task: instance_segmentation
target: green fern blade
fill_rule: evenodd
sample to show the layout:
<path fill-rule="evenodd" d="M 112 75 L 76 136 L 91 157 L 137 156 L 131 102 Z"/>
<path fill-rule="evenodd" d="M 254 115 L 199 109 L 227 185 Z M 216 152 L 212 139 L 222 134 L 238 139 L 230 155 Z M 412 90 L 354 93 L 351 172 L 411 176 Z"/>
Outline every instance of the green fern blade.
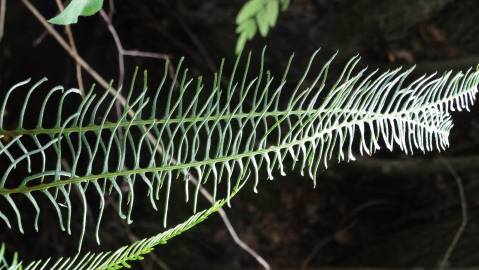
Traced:
<path fill-rule="evenodd" d="M 23 262 L 19 261 L 18 254 L 14 253 L 11 259 L 7 258 L 6 252 L 6 248 L 5 244 L 2 243 L 0 246 L 0 270 L 22 270 L 23 268 L 22 263 Z"/>
<path fill-rule="evenodd" d="M 211 215 L 215 213 L 226 204 L 226 200 L 223 199 L 216 202 L 210 207 L 193 215 L 185 221 L 177 225 L 170 229 L 156 235 L 135 242 L 129 245 L 121 247 L 115 251 L 111 251 L 96 253 L 89 252 L 83 255 L 79 255 L 69 258 L 62 258 L 55 260 L 35 261 L 28 264 L 24 270 L 54 269 L 71 270 L 106 270 L 128 268 L 136 261 L 142 260 L 144 256 L 154 251 L 157 246 L 166 244 L 171 239 L 180 235 L 206 220 Z M 242 187 L 238 187 L 232 194 L 234 197 Z M 17 262 L 18 267 L 22 267 L 22 262 Z"/>
<path fill-rule="evenodd" d="M 117 116 L 112 108 L 120 96 L 108 98 L 106 92 L 97 97 L 94 91 L 90 91 L 74 111 L 65 116 L 62 105 L 78 91 L 54 87 L 41 105 L 38 121 L 31 127 L 26 126 L 26 109 L 43 80 L 35 84 L 29 89 L 19 117 L 19 128 L 7 130 L 3 124 L 4 114 L 0 116 L 0 158 L 8 162 L 7 169 L 0 177 L 0 195 L 13 211 L 13 215 L 0 212 L 1 219 L 7 224 L 11 224 L 10 219 L 16 220 L 17 226 L 22 231 L 21 209 L 16 205 L 17 197 L 25 196 L 34 206 L 37 220 L 41 210 L 37 201 L 40 194 L 45 194 L 57 214 L 61 230 L 71 231 L 71 215 L 80 212 L 82 216 L 81 240 L 85 232 L 88 196 L 86 190 L 100 197 L 96 229 L 97 235 L 105 206 L 104 198 L 112 193 L 118 195 L 120 216 L 130 222 L 135 199 L 133 190 L 139 181 L 148 188 L 148 197 L 154 209 L 163 209 L 163 218 L 166 225 L 170 194 L 178 183 L 184 184 L 186 201 L 192 201 L 194 211 L 197 206 L 200 186 L 213 190 L 213 197 L 220 196 L 229 199 L 234 188 L 246 184 L 250 174 L 254 176 L 253 189 L 257 190 L 261 171 L 265 171 L 271 180 L 277 170 L 283 175 L 286 167 L 298 168 L 316 181 L 319 169 L 330 161 L 354 160 L 354 152 L 371 155 L 385 145 L 390 151 L 397 147 L 404 152 L 443 150 L 449 145 L 448 136 L 452 126 L 450 111 L 466 109 L 473 104 L 478 90 L 479 72 L 470 70 L 464 73 L 425 76 L 408 83 L 412 69 L 402 72 L 398 69 L 380 74 L 355 69 L 360 59 L 356 57 L 347 63 L 338 80 L 330 81 L 328 74 L 332 59 L 312 73 L 313 56 L 302 77 L 291 90 L 287 81 L 289 64 L 281 81 L 276 82 L 270 73 L 263 70 L 264 62 L 257 77 L 248 79 L 249 57 L 241 78 L 232 77 L 226 87 L 221 85 L 222 69 L 215 76 L 211 91 L 207 92 L 201 77 L 195 81 L 189 77 L 187 69 L 181 72 L 180 64 L 170 86 L 166 86 L 167 68 L 153 99 L 149 98 L 146 73 L 142 92 L 133 98 L 134 79 L 123 111 Z M 57 116 L 54 126 L 44 126 L 45 113 L 58 93 Z M 83 209 L 76 212 L 70 199 L 72 190 L 80 194 Z M 25 163 L 30 170 L 24 179 L 15 179 L 10 175 Z M 9 90 L 2 106 L 5 112 L 11 94 L 29 84 L 25 82 L 16 85 Z M 199 179 L 199 186 L 191 188 L 191 175 Z M 166 100 L 159 100 L 160 93 L 167 96 Z M 237 61 L 231 74 L 236 73 Z"/>
<path fill-rule="evenodd" d="M 218 164 L 226 162 L 239 160 L 272 153 L 284 150 L 316 140 L 333 131 L 339 129 L 346 129 L 352 126 L 364 125 L 369 122 L 389 120 L 389 116 L 378 116 L 367 118 L 357 121 L 349 122 L 326 129 L 321 132 L 309 137 L 298 140 L 294 140 L 290 142 L 276 146 L 271 146 L 267 148 L 216 158 L 205 160 L 173 165 L 128 170 L 112 172 L 93 175 L 95 174 L 59 181 L 39 184 L 32 186 L 24 186 L 10 189 L 6 188 L 0 189 L 0 195 L 6 196 L 16 194 L 25 194 L 37 191 L 47 190 L 53 188 L 95 181 L 102 179 L 114 178 L 135 175 L 140 175 L 148 173 L 153 173 L 177 171 L 181 171 L 185 169 L 200 167 L 211 164 Z M 430 129 L 438 134 L 445 137 L 449 135 L 449 130 L 437 129 L 433 126 L 430 126 L 420 121 L 406 120 L 400 120 L 407 124 L 411 124 L 426 129 Z M 31 176 L 35 178 L 44 177 L 53 175 L 59 172 L 53 171 L 48 171 Z"/>

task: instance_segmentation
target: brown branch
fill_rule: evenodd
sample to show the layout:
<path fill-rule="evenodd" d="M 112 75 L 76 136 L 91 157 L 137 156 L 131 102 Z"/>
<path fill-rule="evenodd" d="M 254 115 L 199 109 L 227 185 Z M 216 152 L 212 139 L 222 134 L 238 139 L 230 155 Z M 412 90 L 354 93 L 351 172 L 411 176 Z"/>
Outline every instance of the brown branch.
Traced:
<path fill-rule="evenodd" d="M 265 270 L 270 270 L 271 268 L 268 262 L 258 253 L 243 241 L 239 236 L 230 221 L 224 209 L 220 208 L 218 212 L 230 235 L 235 243 L 242 249 L 252 256 Z M 211 204 L 215 203 L 211 194 L 207 190 L 200 186 L 200 192 Z M 196 185 L 200 184 L 194 176 L 189 176 L 192 178 L 192 182 Z"/>
<path fill-rule="evenodd" d="M 439 269 L 443 270 L 444 269 L 449 266 L 449 260 L 452 254 L 464 233 L 468 222 L 468 217 L 467 202 L 464 188 L 462 179 L 458 173 L 452 165 L 446 160 L 440 156 L 439 159 L 447 169 L 451 173 L 455 180 L 457 185 L 460 200 L 461 210 L 461 223 L 454 236 L 443 257 L 439 263 Z"/>
<path fill-rule="evenodd" d="M 80 64 L 76 61 L 76 76 L 79 88 L 80 91 L 82 96 L 85 96 L 85 90 L 83 82 L 82 73 Z M 73 34 L 70 25 L 66 25 L 65 27 L 65 31 L 67 35 L 70 47 L 78 56 L 78 52 Z M 61 13 L 64 9 L 64 6 L 61 0 L 56 0 L 56 3 Z"/>
<path fill-rule="evenodd" d="M 103 11 L 105 10 L 100 10 L 100 14 L 103 19 L 106 23 L 109 31 L 113 38 L 116 47 L 118 52 L 118 83 L 116 87 L 121 88 L 124 82 L 124 49 L 121 42 L 118 34 L 116 30 L 112 24 L 110 19 L 108 15 Z"/>
<path fill-rule="evenodd" d="M 6 0 L 0 0 L 0 42 L 2 39 L 4 34 L 4 30 L 6 14 Z"/>
<path fill-rule="evenodd" d="M 151 58 L 156 59 L 167 60 L 171 57 L 169 56 L 171 55 L 145 51 L 135 50 L 123 50 L 123 55 L 127 56 L 136 57 Z M 169 78 L 174 79 L 175 70 L 173 66 L 170 61 L 168 66 L 169 74 L 171 74 Z"/>
<path fill-rule="evenodd" d="M 118 88 L 120 88 L 124 81 L 124 76 L 125 56 L 130 56 L 152 58 L 166 60 L 170 59 L 170 55 L 151 52 L 145 52 L 137 50 L 125 50 L 119 37 L 118 33 L 113 25 L 110 17 L 104 10 L 100 10 L 100 14 L 102 18 L 105 22 L 109 31 L 113 38 L 116 47 L 118 52 L 118 72 L 119 70 Z M 172 69 L 169 70 L 172 71 Z"/>
<path fill-rule="evenodd" d="M 109 9 L 108 16 L 111 21 L 115 12 L 116 12 L 115 7 L 114 0 L 109 0 Z"/>
<path fill-rule="evenodd" d="M 124 50 L 123 53 L 124 55 L 131 56 L 140 57 L 151 58 L 167 60 L 169 57 L 169 55 L 152 52 L 143 51 L 135 50 Z"/>
<path fill-rule="evenodd" d="M 49 34 L 48 31 L 44 30 L 37 38 L 36 37 L 32 43 L 32 46 L 35 47 L 42 43 L 45 38 Z"/>
<path fill-rule="evenodd" d="M 29 0 L 21 0 L 26 7 L 44 27 L 54 38 L 67 53 L 96 81 L 104 88 L 109 91 L 113 96 L 117 93 L 116 89 L 110 86 L 107 81 L 90 66 L 77 52 L 75 52 L 63 38 L 45 18 L 31 3 Z M 122 105 L 126 105 L 126 100 L 122 95 L 118 96 L 118 100 Z"/>
<path fill-rule="evenodd" d="M 214 72 L 218 69 L 216 65 L 212 59 L 208 51 L 204 45 L 199 38 L 189 26 L 183 18 L 179 12 L 175 11 L 175 10 L 167 1 L 163 0 L 164 5 L 172 12 L 175 14 L 175 17 L 178 22 L 192 42 L 193 44 L 197 49 L 205 61 L 206 65 L 210 70 Z"/>

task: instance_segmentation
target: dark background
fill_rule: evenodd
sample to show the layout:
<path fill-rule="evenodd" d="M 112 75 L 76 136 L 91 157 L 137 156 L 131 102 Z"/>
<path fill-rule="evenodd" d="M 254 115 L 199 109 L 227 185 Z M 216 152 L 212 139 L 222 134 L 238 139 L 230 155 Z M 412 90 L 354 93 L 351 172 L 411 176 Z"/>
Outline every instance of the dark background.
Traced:
<path fill-rule="evenodd" d="M 292 269 L 330 267 L 337 269 L 363 267 L 435 267 L 443 258 L 463 219 L 457 181 L 460 177 L 467 199 L 467 226 L 449 260 L 450 267 L 479 267 L 479 187 L 477 179 L 479 172 L 478 106 L 470 113 L 454 114 L 455 126 L 451 135 L 451 148 L 445 152 L 411 157 L 396 153 L 381 152 L 373 157 L 361 159 L 354 163 L 335 165 L 320 176 L 319 188 L 313 189 L 310 180 L 292 173 L 285 177 L 277 176 L 273 182 L 263 181 L 257 196 L 247 187 L 233 202 L 233 206 L 227 212 L 240 237 L 267 260 L 276 269 Z M 266 38 L 257 37 L 246 46 L 257 56 L 264 45 L 268 45 L 266 63 L 273 72 L 279 72 L 292 52 L 296 52 L 296 67 L 301 67 L 315 50 L 321 46 L 324 59 L 339 49 L 338 66 L 357 53 L 362 56 L 362 65 L 383 70 L 401 65 L 417 65 L 416 75 L 449 69 L 465 69 L 479 63 L 479 1 L 473 0 L 295 0 L 286 12 L 281 13 L 277 25 Z M 174 62 L 185 55 L 187 65 L 194 74 L 210 75 L 216 70 L 221 57 L 229 58 L 228 67 L 232 66 L 236 38 L 234 20 L 244 1 L 233 0 L 185 1 L 150 0 L 139 1 L 116 0 L 113 23 L 125 48 L 168 54 Z M 8 0 L 5 33 L 0 43 L 0 96 L 14 83 L 29 77 L 39 79 L 45 75 L 52 85 L 60 84 L 76 88 L 75 62 L 44 29 L 19 0 Z M 135 265 L 134 269 L 162 269 L 164 263 L 171 269 L 255 269 L 259 264 L 233 242 L 220 218 L 216 214 L 206 222 L 156 250 L 154 257 L 148 255 L 143 263 Z M 106 79 L 118 78 L 117 53 L 112 37 L 100 15 L 81 19 L 79 24 L 72 27 L 80 55 Z M 58 231 L 55 223 L 44 217 L 40 233 L 28 232 L 23 236 L 1 226 L 1 240 L 7 243 L 10 251 L 17 250 L 25 260 L 71 255 L 75 252 L 76 240 Z M 135 223 L 128 228 L 113 212 L 107 213 L 102 226 L 102 246 L 97 247 L 91 234 L 86 240 L 86 249 L 105 250 L 117 248 L 135 239 L 152 235 L 162 230 L 161 216 L 145 203 L 138 202 L 135 211 Z M 148 69 L 153 83 L 161 77 L 164 61 L 156 59 L 126 57 L 126 83 L 135 66 Z M 58 12 L 55 1 L 31 1 L 49 19 Z M 94 81 L 85 71 L 83 75 L 87 87 Z M 303 70 L 293 69 L 293 79 Z M 64 35 L 62 27 L 55 28 Z"/>

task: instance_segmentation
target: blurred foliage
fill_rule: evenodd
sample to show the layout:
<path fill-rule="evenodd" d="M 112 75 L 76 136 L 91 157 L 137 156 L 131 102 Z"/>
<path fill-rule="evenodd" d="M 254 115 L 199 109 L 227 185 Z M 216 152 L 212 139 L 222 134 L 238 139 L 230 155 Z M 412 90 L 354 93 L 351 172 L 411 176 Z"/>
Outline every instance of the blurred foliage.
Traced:
<path fill-rule="evenodd" d="M 275 26 L 280 10 L 285 11 L 289 5 L 290 0 L 249 0 L 241 9 L 236 18 L 236 32 L 239 36 L 237 41 L 235 50 L 237 54 L 243 50 L 247 41 L 253 39 L 257 32 L 259 31 L 262 37 L 266 37 L 270 29 Z"/>

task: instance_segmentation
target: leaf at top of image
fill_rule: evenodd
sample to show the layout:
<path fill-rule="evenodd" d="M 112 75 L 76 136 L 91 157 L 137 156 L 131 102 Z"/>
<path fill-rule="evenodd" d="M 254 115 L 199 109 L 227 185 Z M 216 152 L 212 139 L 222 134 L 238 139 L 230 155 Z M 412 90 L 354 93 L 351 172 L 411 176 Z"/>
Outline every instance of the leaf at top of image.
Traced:
<path fill-rule="evenodd" d="M 246 3 L 241 9 L 236 18 L 236 23 L 239 24 L 244 21 L 254 16 L 262 9 L 266 3 L 264 0 L 251 0 Z"/>
<path fill-rule="evenodd" d="M 59 14 L 53 18 L 48 21 L 53 24 L 64 25 L 72 24 L 77 23 L 79 16 L 90 16 L 98 12 L 102 8 L 103 4 L 103 0 L 72 0 L 66 8 Z"/>

